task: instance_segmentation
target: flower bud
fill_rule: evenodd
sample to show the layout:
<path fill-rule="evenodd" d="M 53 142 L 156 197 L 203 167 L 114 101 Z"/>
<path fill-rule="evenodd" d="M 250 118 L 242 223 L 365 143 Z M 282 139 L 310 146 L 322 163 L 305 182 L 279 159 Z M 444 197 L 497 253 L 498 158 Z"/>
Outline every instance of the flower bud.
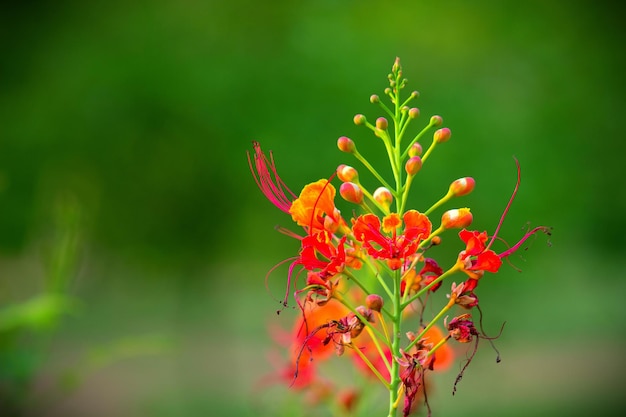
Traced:
<path fill-rule="evenodd" d="M 478 336 L 479 334 L 473 323 L 471 319 L 471 315 L 466 313 L 456 317 L 452 319 L 450 323 L 445 323 L 451 337 L 461 343 L 467 343 L 471 341 L 474 336 Z"/>
<path fill-rule="evenodd" d="M 349 153 L 353 153 L 356 149 L 354 142 L 349 138 L 344 136 L 343 136 L 338 139 L 337 144 L 338 148 L 343 152 Z"/>
<path fill-rule="evenodd" d="M 346 201 L 357 204 L 361 204 L 363 201 L 363 192 L 361 188 L 357 184 L 350 182 L 344 182 L 340 187 L 340 194 Z"/>
<path fill-rule="evenodd" d="M 442 117 L 438 115 L 435 115 L 430 118 L 430 125 L 433 126 L 437 127 L 442 125 L 443 121 Z"/>
<path fill-rule="evenodd" d="M 386 130 L 388 126 L 388 122 L 386 118 L 382 117 L 380 117 L 376 119 L 376 128 L 380 129 L 381 130 Z"/>
<path fill-rule="evenodd" d="M 365 116 L 361 114 L 358 114 L 354 116 L 353 120 L 356 126 L 357 125 L 362 125 L 366 123 L 366 118 Z"/>
<path fill-rule="evenodd" d="M 423 152 L 422 145 L 417 142 L 415 142 L 409 149 L 408 153 L 410 157 L 419 156 L 421 156 Z"/>
<path fill-rule="evenodd" d="M 401 71 L 400 58 L 398 57 L 396 57 L 394 63 L 392 67 L 392 73 L 396 73 L 400 71 Z"/>
<path fill-rule="evenodd" d="M 410 98 L 413 99 L 415 99 L 419 97 L 419 93 L 418 91 L 414 91 L 410 94 Z"/>
<path fill-rule="evenodd" d="M 446 142 L 450 139 L 451 135 L 451 132 L 449 128 L 442 128 L 435 131 L 433 138 L 434 141 L 438 143 L 442 143 Z"/>
<path fill-rule="evenodd" d="M 422 166 L 422 162 L 421 157 L 416 155 L 412 157 L 407 161 L 405 165 L 405 169 L 408 175 L 412 176 L 418 173 L 420 170 Z"/>
<path fill-rule="evenodd" d="M 390 190 L 384 187 L 379 187 L 374 191 L 373 196 L 374 200 L 384 207 L 384 208 L 388 209 L 393 201 L 393 196 Z"/>
<path fill-rule="evenodd" d="M 340 164 L 337 169 L 337 176 L 341 182 L 352 182 L 358 178 L 358 173 L 356 169 L 350 166 L 344 164 Z"/>
<path fill-rule="evenodd" d="M 452 182 L 449 188 L 449 193 L 452 193 L 453 196 L 458 197 L 466 195 L 472 192 L 474 188 L 475 184 L 475 180 L 471 177 L 463 177 L 465 178 L 460 178 Z"/>
<path fill-rule="evenodd" d="M 374 318 L 372 311 L 369 307 L 366 307 L 361 305 L 356 307 L 356 311 L 364 318 L 369 322 L 373 323 L 375 319 Z"/>
<path fill-rule="evenodd" d="M 374 94 L 370 96 L 370 102 L 374 104 L 374 103 L 378 103 L 380 100 L 378 95 Z"/>
<path fill-rule="evenodd" d="M 469 208 L 461 208 L 459 209 L 452 209 L 445 212 L 442 216 L 442 225 L 445 229 L 458 228 L 463 228 L 467 227 L 472 223 L 473 217 L 471 213 Z"/>
<path fill-rule="evenodd" d="M 366 307 L 374 311 L 380 312 L 384 304 L 384 300 L 383 299 L 380 295 L 376 294 L 369 294 L 366 298 Z"/>
<path fill-rule="evenodd" d="M 410 108 L 408 114 L 411 119 L 415 119 L 420 116 L 420 112 L 419 108 L 417 108 L 413 107 L 415 108 Z"/>

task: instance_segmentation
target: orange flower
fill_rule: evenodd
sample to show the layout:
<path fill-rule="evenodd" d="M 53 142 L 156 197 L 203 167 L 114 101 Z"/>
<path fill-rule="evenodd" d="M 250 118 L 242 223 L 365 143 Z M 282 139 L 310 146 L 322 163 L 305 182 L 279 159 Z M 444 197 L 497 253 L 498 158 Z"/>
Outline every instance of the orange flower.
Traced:
<path fill-rule="evenodd" d="M 302 315 L 296 323 L 293 333 L 293 361 L 297 363 L 299 369 L 311 366 L 311 360 L 319 361 L 329 357 L 335 351 L 334 344 L 325 340 L 329 337 L 328 329 L 328 325 L 331 321 L 340 319 L 348 314 L 349 310 L 336 300 L 332 299 L 322 306 L 312 303 L 305 304 L 302 308 Z"/>
<path fill-rule="evenodd" d="M 451 366 L 454 359 L 454 353 L 452 348 L 446 343 L 437 349 L 434 355 L 433 369 L 437 371 L 442 371 L 447 369 Z M 438 326 L 433 326 L 425 333 L 424 339 L 429 343 L 436 344 L 446 337 Z"/>
<path fill-rule="evenodd" d="M 337 224 L 340 218 L 339 213 L 335 206 L 334 201 L 336 193 L 334 186 L 325 179 L 321 179 L 316 182 L 306 185 L 301 192 L 298 198 L 294 200 L 289 209 L 292 219 L 299 225 L 307 229 L 311 234 L 313 230 L 326 230 L 325 223 Z"/>

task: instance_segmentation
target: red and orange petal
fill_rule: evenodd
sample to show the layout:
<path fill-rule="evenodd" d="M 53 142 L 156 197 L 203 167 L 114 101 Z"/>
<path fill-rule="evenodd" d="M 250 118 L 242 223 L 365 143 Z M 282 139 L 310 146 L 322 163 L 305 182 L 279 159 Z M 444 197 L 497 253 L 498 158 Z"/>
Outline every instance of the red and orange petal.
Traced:
<path fill-rule="evenodd" d="M 375 214 L 370 213 L 359 216 L 356 220 L 353 220 L 353 230 L 356 240 L 363 242 L 372 240 L 384 243 L 385 239 L 380 232 L 380 227 L 381 225 L 380 220 Z"/>
<path fill-rule="evenodd" d="M 402 225 L 402 221 L 397 213 L 391 213 L 383 218 L 382 226 L 382 230 L 386 233 L 390 233 L 394 232 Z"/>
<path fill-rule="evenodd" d="M 415 210 L 408 210 L 403 217 L 405 225 L 403 234 L 406 239 L 420 241 L 429 237 L 432 230 L 432 224 L 427 216 Z"/>
<path fill-rule="evenodd" d="M 313 303 L 307 303 L 303 308 L 304 317 L 300 316 L 295 325 L 293 332 L 293 344 L 292 353 L 294 363 L 301 351 L 302 357 L 310 359 L 312 358 L 317 361 L 328 357 L 334 353 L 334 344 L 331 342 L 325 345 L 323 343 L 328 334 L 328 328 L 319 328 L 320 326 L 328 324 L 333 320 L 338 320 L 347 315 L 350 311 L 336 300 L 332 299 L 321 307 Z"/>
<path fill-rule="evenodd" d="M 484 243 L 488 240 L 488 236 L 486 232 L 469 231 L 464 229 L 459 232 L 459 236 L 466 245 L 465 254 L 463 255 L 463 259 L 469 256 L 477 255 L 484 251 L 486 247 Z"/>
<path fill-rule="evenodd" d="M 498 272 L 499 269 L 502 264 L 501 258 L 494 252 L 490 250 L 486 251 L 478 255 L 476 260 L 472 262 L 471 270 L 479 270 L 488 271 L 494 273 Z"/>
<path fill-rule="evenodd" d="M 308 235 L 301 240 L 302 248 L 300 252 L 300 262 L 308 271 L 319 269 L 324 276 L 331 276 L 339 272 L 343 269 L 346 260 L 346 256 L 344 246 L 346 240 L 345 236 L 339 241 L 336 248 L 333 244 L 330 234 L 325 231 L 322 231 L 317 233 Z M 320 255 L 322 259 L 317 256 Z"/>
<path fill-rule="evenodd" d="M 303 227 L 308 227 L 312 226 L 315 229 L 324 229 L 324 214 L 333 218 L 336 216 L 336 208 L 334 202 L 336 191 L 333 185 L 329 183 L 326 179 L 321 179 L 316 182 L 306 185 L 301 192 L 298 198 L 294 200 L 288 212 L 292 215 L 292 219 L 299 225 Z"/>

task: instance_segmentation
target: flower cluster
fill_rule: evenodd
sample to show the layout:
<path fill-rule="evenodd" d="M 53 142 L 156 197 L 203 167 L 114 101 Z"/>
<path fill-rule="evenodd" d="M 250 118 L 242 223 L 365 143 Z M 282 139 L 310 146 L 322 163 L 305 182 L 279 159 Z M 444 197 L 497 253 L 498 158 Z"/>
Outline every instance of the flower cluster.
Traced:
<path fill-rule="evenodd" d="M 388 417 L 395 416 L 401 408 L 403 416 L 408 416 L 422 404 L 429 408 L 426 392 L 426 379 L 429 373 L 447 368 L 453 358 L 451 344 L 473 342 L 486 337 L 474 326 L 471 312 L 480 305 L 476 290 L 485 272 L 497 273 L 505 259 L 516 251 L 531 236 L 538 232 L 550 233 L 550 229 L 542 226 L 530 230 L 517 243 L 500 253 L 491 248 L 518 189 L 520 177 L 519 163 L 515 189 L 494 233 L 469 229 L 474 219 L 470 208 L 452 207 L 435 218 L 436 211 L 453 199 L 465 196 L 473 191 L 476 182 L 470 176 L 452 181 L 445 195 L 423 211 L 406 207 L 415 176 L 426 164 L 436 147 L 450 140 L 451 133 L 440 116 L 432 116 L 424 128 L 411 137 L 407 128 L 420 114 L 419 109 L 408 105 L 420 95 L 415 90 L 402 100 L 401 91 L 407 85 L 397 58 L 388 77 L 389 87 L 385 89 L 386 100 L 376 95 L 370 96 L 370 102 L 379 105 L 386 117 L 378 117 L 373 124 L 362 113 L 354 116 L 354 123 L 370 130 L 378 138 L 388 157 L 392 179 L 386 179 L 358 150 L 353 139 L 343 136 L 337 140 L 338 149 L 356 159 L 378 183 L 372 188 L 361 183 L 357 168 L 344 164 L 338 166 L 335 177 L 340 181 L 339 196 L 352 205 L 352 218 L 345 218 L 335 204 L 337 189 L 328 178 L 305 185 L 298 195 L 291 191 L 278 175 L 272 154 L 266 155 L 257 142 L 253 142 L 254 152 L 248 155 L 249 164 L 259 187 L 268 199 L 302 228 L 301 234 L 287 233 L 300 241 L 300 253 L 284 262 L 289 263 L 285 293 L 281 309 L 289 305 L 292 295 L 300 313 L 289 342 L 291 351 L 289 366 L 281 373 L 292 387 L 310 392 L 316 401 L 335 400 L 347 410 L 353 410 L 359 396 L 358 391 L 340 392 L 334 384 L 318 375 L 318 366 L 333 354 L 350 356 L 352 363 L 368 377 L 378 380 L 388 393 L 389 402 Z M 458 239 L 451 237 L 450 242 L 462 248 L 457 257 L 446 266 L 431 257 L 428 250 L 442 243 L 442 235 L 453 229 L 458 229 Z M 446 302 L 433 317 L 426 317 L 425 306 L 444 281 L 456 273 L 463 277 L 462 283 L 450 282 Z M 422 141 L 433 129 L 432 138 L 425 152 Z"/>

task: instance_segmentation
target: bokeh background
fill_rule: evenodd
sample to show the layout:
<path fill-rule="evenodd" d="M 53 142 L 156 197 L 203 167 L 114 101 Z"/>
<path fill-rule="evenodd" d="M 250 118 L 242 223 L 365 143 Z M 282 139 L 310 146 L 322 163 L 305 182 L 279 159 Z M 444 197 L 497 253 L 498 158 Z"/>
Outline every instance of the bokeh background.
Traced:
<path fill-rule="evenodd" d="M 350 135 L 373 163 L 383 160 L 374 137 L 351 123 L 353 114 L 380 115 L 368 97 L 383 90 L 395 56 L 401 57 L 410 88 L 419 90 L 423 124 L 435 113 L 453 130 L 452 140 L 439 148 L 416 182 L 413 206 L 424 209 L 444 192 L 452 179 L 471 174 L 478 181 L 476 191 L 461 204 L 472 207 L 477 229 L 493 230 L 515 183 L 514 155 L 523 167 L 522 187 L 501 233 L 510 242 L 521 235 L 529 223 L 554 226 L 550 247 L 542 237 L 512 261 L 523 273 L 509 267 L 479 287 L 487 327 L 495 333 L 504 320 L 506 329 L 497 344 L 504 360 L 498 365 L 486 343 L 452 397 L 450 393 L 457 368 L 439 378 L 431 400 L 435 415 L 494 416 L 620 415 L 623 394 L 625 310 L 623 306 L 626 196 L 623 180 L 626 53 L 622 10 L 611 2 L 573 1 L 274 1 L 155 0 L 130 2 L 4 1 L 0 15 L 0 416 L 220 416 L 329 415 L 299 404 L 284 388 L 260 388 L 257 382 L 272 373 L 270 325 L 289 328 L 296 312 L 275 316 L 276 296 L 283 290 L 280 273 L 271 276 L 267 292 L 263 277 L 272 266 L 295 253 L 298 243 L 274 231 L 274 225 L 289 226 L 290 220 L 262 197 L 249 172 L 245 155 L 254 139 L 273 151 L 284 180 L 296 191 L 305 183 L 329 176 L 339 163 L 356 164 L 334 147 L 337 136 Z"/>

